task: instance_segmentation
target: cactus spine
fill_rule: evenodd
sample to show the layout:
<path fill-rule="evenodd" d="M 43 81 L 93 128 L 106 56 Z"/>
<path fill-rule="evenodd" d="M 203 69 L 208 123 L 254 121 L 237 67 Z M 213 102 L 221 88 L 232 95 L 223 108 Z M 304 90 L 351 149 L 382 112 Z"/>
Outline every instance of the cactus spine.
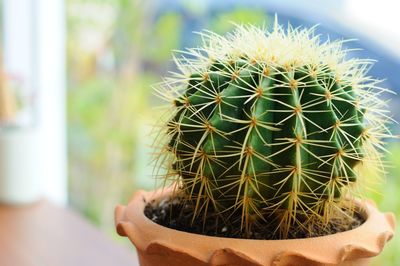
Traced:
<path fill-rule="evenodd" d="M 204 43 L 203 47 L 182 52 L 175 60 L 180 71 L 156 87 L 156 91 L 164 98 L 173 103 L 163 136 L 163 151 L 158 159 L 167 170 L 166 178 L 173 177 L 188 200 L 195 202 L 193 217 L 200 215 L 211 206 L 225 218 L 240 213 L 243 234 L 251 232 L 253 223 L 260 220 L 276 224 L 276 233 L 285 239 L 290 231 L 300 227 L 323 226 L 331 220 L 333 214 L 352 207 L 348 199 L 353 194 L 358 175 L 358 168 L 364 164 L 374 164 L 381 170 L 382 137 L 390 135 L 385 124 L 388 119 L 384 112 L 385 104 L 379 97 L 386 90 L 377 86 L 378 81 L 366 76 L 371 61 L 358 59 L 345 59 L 346 51 L 342 47 L 342 41 L 320 43 L 318 36 L 314 36 L 313 29 L 295 29 L 291 27 L 286 31 L 276 22 L 271 32 L 252 26 L 238 26 L 234 32 L 224 37 L 211 32 L 201 32 Z"/>

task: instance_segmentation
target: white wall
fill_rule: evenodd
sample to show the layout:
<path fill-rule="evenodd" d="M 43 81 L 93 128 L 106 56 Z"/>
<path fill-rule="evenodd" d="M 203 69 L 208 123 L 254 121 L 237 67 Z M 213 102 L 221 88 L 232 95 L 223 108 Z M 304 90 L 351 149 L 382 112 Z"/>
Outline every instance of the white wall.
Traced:
<path fill-rule="evenodd" d="M 59 204 L 65 204 L 67 200 L 67 181 L 66 164 L 67 160 L 66 151 L 65 86 L 65 37 L 66 33 L 64 0 L 3 0 L 3 33 L 4 67 L 7 72 L 21 77 L 28 86 L 37 92 L 36 124 L 41 135 L 41 145 L 42 150 L 38 151 L 37 162 L 43 169 L 43 175 L 40 181 L 43 196 Z"/>

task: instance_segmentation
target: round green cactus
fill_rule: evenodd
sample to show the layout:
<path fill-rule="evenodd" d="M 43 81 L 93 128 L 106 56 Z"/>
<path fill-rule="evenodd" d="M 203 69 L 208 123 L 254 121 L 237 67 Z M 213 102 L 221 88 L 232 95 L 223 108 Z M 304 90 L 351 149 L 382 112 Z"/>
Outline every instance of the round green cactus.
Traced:
<path fill-rule="evenodd" d="M 385 103 L 379 97 L 385 90 L 377 86 L 377 81 L 366 76 L 371 61 L 356 59 L 345 59 L 346 50 L 342 49 L 342 41 L 320 43 L 319 38 L 313 34 L 313 30 L 290 28 L 286 31 L 276 23 L 271 32 L 252 26 L 238 26 L 234 32 L 224 37 L 210 32 L 202 33 L 204 44 L 202 48 L 190 49 L 175 58 L 180 72 L 166 81 L 156 90 L 173 104 L 164 136 L 163 165 L 168 169 L 166 177 L 173 177 L 188 199 L 195 202 L 193 217 L 200 216 L 210 205 L 224 217 L 240 214 L 243 233 L 248 234 L 254 221 L 261 220 L 276 224 L 276 231 L 282 237 L 287 237 L 289 231 L 297 227 L 322 226 L 330 221 L 333 213 L 352 208 L 349 199 L 357 181 L 359 168 L 364 164 L 375 164 L 378 168 L 382 168 L 380 151 L 382 147 L 381 138 L 390 135 L 385 125 L 387 118 L 383 110 Z"/>

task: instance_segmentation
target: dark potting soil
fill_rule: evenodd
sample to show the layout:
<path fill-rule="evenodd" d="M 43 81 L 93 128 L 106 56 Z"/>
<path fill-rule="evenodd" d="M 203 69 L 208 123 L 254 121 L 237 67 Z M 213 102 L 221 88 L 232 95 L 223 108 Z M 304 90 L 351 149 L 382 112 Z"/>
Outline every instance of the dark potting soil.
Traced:
<path fill-rule="evenodd" d="M 177 198 L 170 200 L 166 200 L 159 202 L 153 201 L 147 203 L 144 212 L 145 216 L 158 224 L 169 228 L 187 232 L 211 236 L 235 238 L 262 239 L 279 239 L 279 235 L 276 232 L 276 225 L 264 221 L 256 223 L 252 226 L 249 235 L 244 235 L 243 230 L 240 230 L 242 222 L 239 214 L 235 217 L 230 217 L 228 221 L 222 221 L 220 217 L 211 211 L 208 211 L 205 220 L 203 214 L 193 220 L 193 211 L 195 206 L 189 202 L 182 203 L 181 199 Z M 288 239 L 315 237 L 337 233 L 353 229 L 358 227 L 365 221 L 363 217 L 357 213 L 344 212 L 341 217 L 331 219 L 329 224 L 322 226 L 315 226 L 312 228 L 299 227 L 289 231 Z"/>

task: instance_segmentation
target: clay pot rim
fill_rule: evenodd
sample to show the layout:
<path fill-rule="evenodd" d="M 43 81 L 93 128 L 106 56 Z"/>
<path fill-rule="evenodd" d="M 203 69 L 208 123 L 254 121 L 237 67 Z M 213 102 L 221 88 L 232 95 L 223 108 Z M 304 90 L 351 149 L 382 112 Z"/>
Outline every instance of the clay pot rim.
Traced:
<path fill-rule="evenodd" d="M 271 265 L 274 261 L 292 257 L 298 257 L 310 263 L 337 264 L 343 261 L 356 258 L 371 257 L 380 253 L 385 245 L 393 236 L 395 225 L 395 219 L 392 213 L 380 213 L 371 201 L 356 201 L 366 221 L 357 228 L 339 233 L 308 238 L 269 240 L 232 238 L 203 235 L 172 229 L 155 223 L 144 215 L 145 204 L 153 200 L 162 200 L 170 195 L 171 189 L 167 188 L 149 192 L 141 190 L 137 192 L 126 207 L 120 205 L 115 208 L 115 222 L 118 234 L 128 237 L 137 248 L 148 253 L 167 252 L 175 252 L 187 254 L 203 262 L 209 263 L 216 260 L 222 254 L 230 253 L 230 256 L 238 256 L 258 265 L 267 265 L 264 261 L 270 261 Z M 320 249 L 324 246 L 330 248 L 327 254 L 314 254 L 315 250 L 310 249 L 310 243 Z M 270 255 L 258 254 L 259 247 L 269 247 Z M 190 250 L 195 244 L 197 251 Z"/>
<path fill-rule="evenodd" d="M 250 239 L 238 238 L 224 237 L 209 235 L 198 234 L 176 229 L 170 228 L 156 223 L 147 217 L 144 213 L 144 209 L 146 205 L 150 202 L 154 200 L 161 200 L 168 197 L 171 191 L 170 187 L 164 189 L 160 189 L 153 191 L 138 190 L 129 202 L 128 206 L 122 208 L 128 208 L 135 203 L 140 199 L 144 204 L 140 204 L 140 208 L 132 208 L 136 213 L 143 214 L 145 220 L 153 226 L 160 227 L 168 231 L 170 230 L 175 232 L 203 237 L 210 238 L 233 239 L 245 241 L 286 241 L 294 241 L 316 239 L 323 238 L 334 234 L 325 235 L 306 238 L 284 239 Z M 366 223 L 371 214 L 380 213 L 376 208 L 376 204 L 372 201 L 368 200 L 363 201 L 359 199 L 355 200 L 357 206 L 359 209 L 359 214 L 366 220 L 359 227 L 349 230 L 337 233 L 334 235 L 339 235 L 348 233 L 361 227 Z M 385 213 L 385 215 L 391 216 L 393 213 Z M 118 204 L 117 208 L 121 208 L 122 206 Z M 118 223 L 116 220 L 116 224 L 118 228 Z"/>

